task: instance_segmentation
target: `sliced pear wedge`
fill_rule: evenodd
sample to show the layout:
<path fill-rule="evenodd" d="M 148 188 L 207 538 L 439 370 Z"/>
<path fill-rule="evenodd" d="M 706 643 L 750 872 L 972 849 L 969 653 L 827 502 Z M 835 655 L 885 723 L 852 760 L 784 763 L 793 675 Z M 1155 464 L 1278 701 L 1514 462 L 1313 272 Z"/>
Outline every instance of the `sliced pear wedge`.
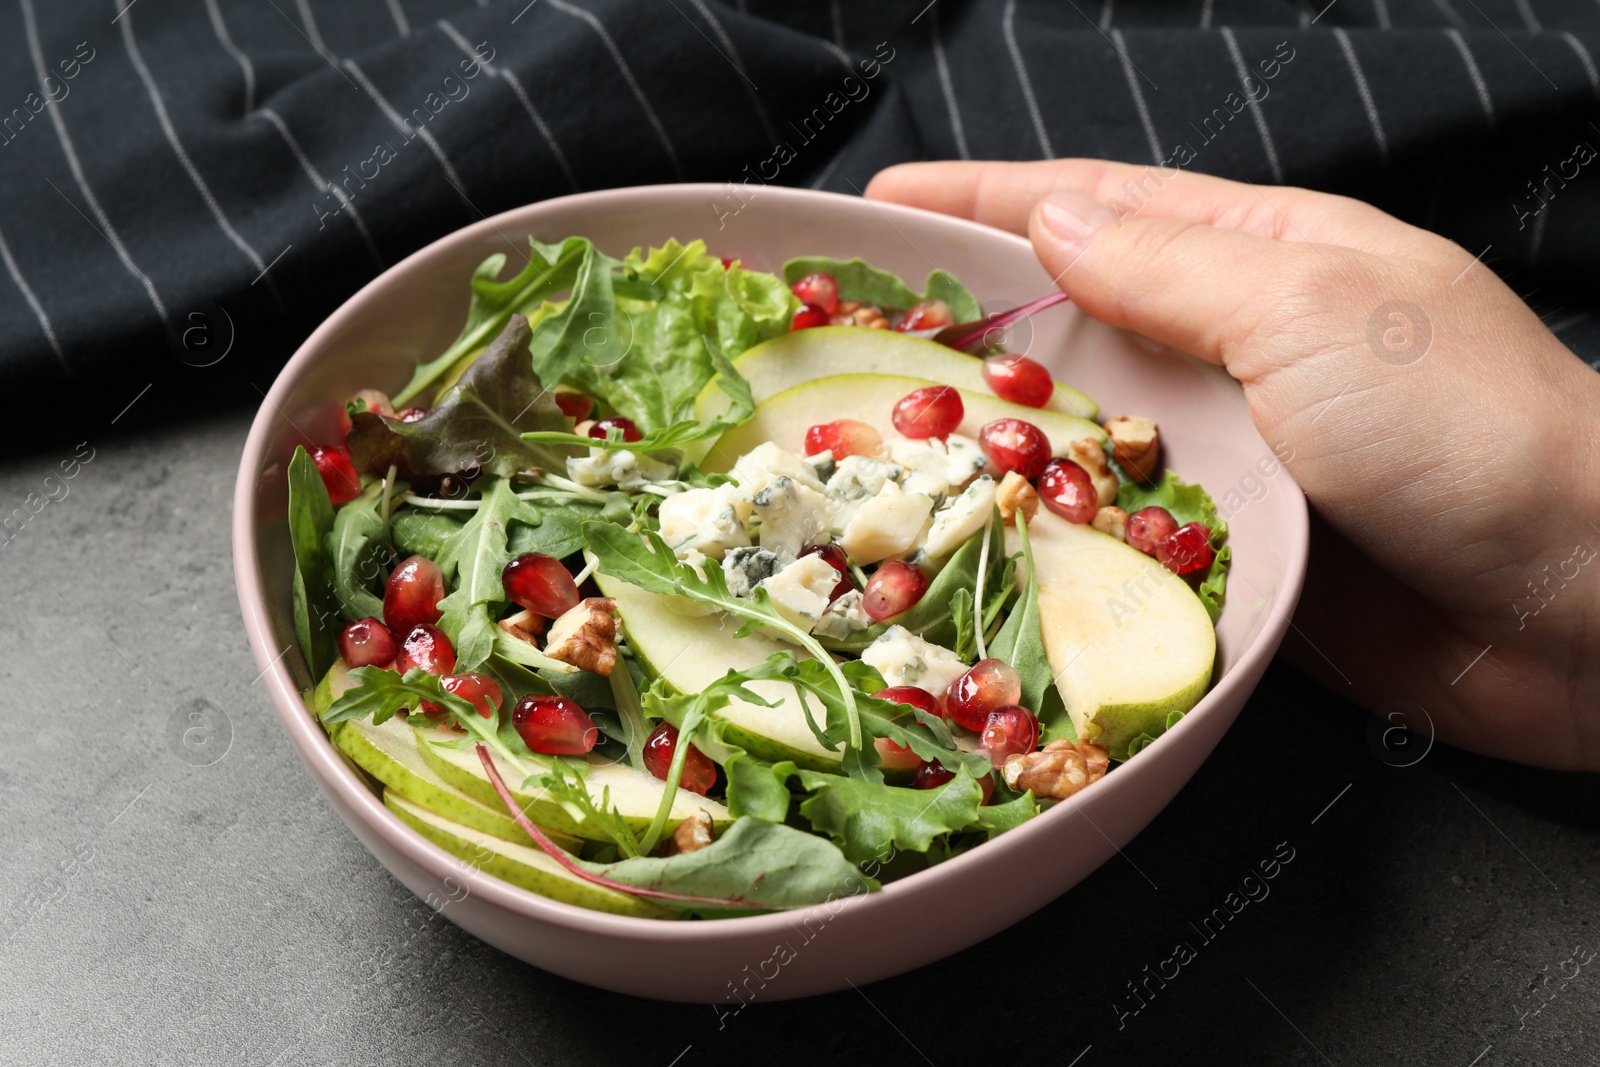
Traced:
<path fill-rule="evenodd" d="M 806 381 L 838 374 L 887 374 L 924 378 L 978 394 L 995 395 L 983 376 L 983 360 L 928 340 L 891 331 L 846 327 L 820 327 L 790 332 L 755 346 L 734 359 L 734 366 L 748 382 L 757 403 Z M 1095 419 L 1099 408 L 1090 398 L 1072 387 L 1058 383 L 1044 410 L 1087 419 Z M 726 410 L 729 400 L 713 381 L 702 392 L 697 402 L 697 417 L 704 421 Z"/>
<path fill-rule="evenodd" d="M 701 469 L 716 473 L 727 472 L 738 458 L 768 440 L 796 454 L 803 452 L 804 436 L 808 427 L 845 418 L 858 419 L 887 432 L 891 430 L 891 414 L 895 403 L 914 390 L 939 383 L 925 378 L 875 374 L 839 374 L 807 381 L 774 395 L 758 405 L 751 419 L 721 436 L 710 449 Z M 1069 443 L 1087 438 L 1104 442 L 1105 431 L 1093 421 L 1066 414 L 1014 404 L 989 395 L 960 390 L 965 415 L 956 432 L 976 439 L 983 424 L 1002 418 L 1019 418 L 1035 425 L 1048 436 L 1053 454 L 1065 454 Z"/>
<path fill-rule="evenodd" d="M 1106 747 L 1115 759 L 1126 759 L 1128 743 L 1141 734 L 1161 735 L 1171 714 L 1190 710 L 1208 689 L 1216 654 L 1215 632 L 1203 604 L 1183 580 L 1150 557 L 1089 526 L 1070 523 L 1041 508 L 1029 527 L 1032 554 L 1038 574 L 1039 610 L 1044 643 L 1057 686 L 1079 737 Z"/>
<path fill-rule="evenodd" d="M 471 866 L 520 887 L 561 902 L 620 915 L 660 919 L 675 918 L 674 913 L 644 899 L 597 885 L 571 874 L 539 848 L 511 843 L 448 819 L 388 789 L 383 797 L 386 805 L 417 832 Z"/>

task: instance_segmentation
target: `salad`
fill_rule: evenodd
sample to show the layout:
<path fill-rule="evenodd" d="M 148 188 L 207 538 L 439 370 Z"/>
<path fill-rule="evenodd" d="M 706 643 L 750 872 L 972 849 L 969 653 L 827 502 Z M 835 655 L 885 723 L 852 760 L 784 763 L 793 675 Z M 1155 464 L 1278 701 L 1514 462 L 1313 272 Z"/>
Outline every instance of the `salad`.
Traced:
<path fill-rule="evenodd" d="M 339 750 L 381 787 L 385 804 L 415 830 L 475 867 L 562 902 L 636 917 L 708 919 L 810 905 L 869 890 L 979 846 L 1098 781 L 1173 725 L 1209 688 L 1230 549 L 1211 497 L 1162 467 L 1159 427 L 1138 415 L 1101 420 L 1097 405 L 1028 358 L 1003 351 L 1001 326 L 952 275 L 935 270 L 921 290 L 860 260 L 793 259 L 777 277 L 675 241 L 615 259 L 577 236 L 552 246 L 531 241 L 528 266 L 505 281 L 500 254 L 475 270 L 462 334 L 391 397 L 373 388 L 339 399 L 344 440 L 296 450 L 287 468 L 295 634 L 316 684 L 306 699 Z"/>

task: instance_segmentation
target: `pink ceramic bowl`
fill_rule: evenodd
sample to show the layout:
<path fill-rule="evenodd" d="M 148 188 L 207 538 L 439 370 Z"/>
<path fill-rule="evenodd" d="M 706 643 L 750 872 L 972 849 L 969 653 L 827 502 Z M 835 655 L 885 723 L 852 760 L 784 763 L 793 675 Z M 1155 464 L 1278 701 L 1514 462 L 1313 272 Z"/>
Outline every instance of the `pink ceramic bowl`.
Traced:
<path fill-rule="evenodd" d="M 934 265 L 953 271 L 992 310 L 1015 305 L 1052 289 L 1026 241 L 997 230 L 921 211 L 819 192 L 761 187 L 741 205 L 726 188 L 707 184 L 622 189 L 550 200 L 484 220 L 431 244 L 367 284 L 312 334 L 279 375 L 253 423 L 236 484 L 233 533 L 237 584 L 249 640 L 284 728 L 311 775 L 362 843 L 399 879 L 468 932 L 536 966 L 595 986 L 649 997 L 726 1005 L 798 997 L 859 985 L 912 969 L 982 940 L 1055 899 L 1128 843 L 1179 791 L 1229 727 L 1281 641 L 1301 588 L 1309 542 L 1303 494 L 1254 429 L 1238 387 L 1217 369 L 1098 323 L 1067 306 L 1040 316 L 1015 342 L 1097 400 L 1107 414 L 1139 413 L 1159 420 L 1170 466 L 1232 504 L 1233 569 L 1219 631 L 1219 668 L 1215 687 L 1175 728 L 1101 783 L 991 843 L 884 889 L 804 911 L 707 922 L 662 922 L 613 916 L 558 903 L 471 869 L 403 824 L 334 748 L 299 696 L 312 682 L 295 645 L 291 616 L 292 556 L 285 524 L 285 465 L 296 445 L 335 440 L 337 402 L 363 387 L 399 389 L 417 359 L 435 355 L 453 340 L 465 315 L 469 274 L 487 255 L 504 251 L 515 268 L 529 235 L 546 242 L 583 234 L 614 255 L 671 238 L 705 238 L 713 251 L 773 272 L 797 254 L 860 256 L 918 283 Z"/>

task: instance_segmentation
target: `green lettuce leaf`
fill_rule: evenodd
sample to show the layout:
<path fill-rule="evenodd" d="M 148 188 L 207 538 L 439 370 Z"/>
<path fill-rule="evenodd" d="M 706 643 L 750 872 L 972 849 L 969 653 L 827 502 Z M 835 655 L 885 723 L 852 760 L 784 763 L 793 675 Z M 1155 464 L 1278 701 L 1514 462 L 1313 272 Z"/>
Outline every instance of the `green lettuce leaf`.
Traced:
<path fill-rule="evenodd" d="M 978 824 L 983 792 L 978 782 L 962 767 L 953 779 L 934 790 L 921 790 L 857 780 L 820 772 L 797 769 L 791 764 L 778 764 L 774 773 L 797 776 L 811 796 L 800 804 L 799 811 L 815 829 L 830 836 L 848 859 L 857 863 L 885 860 L 898 851 L 926 852 L 935 840 Z"/>
<path fill-rule="evenodd" d="M 1211 530 L 1211 543 L 1216 552 L 1213 563 L 1198 585 L 1196 590 L 1213 622 L 1219 617 L 1225 598 L 1226 578 L 1231 562 L 1231 548 L 1224 545 L 1228 531 L 1227 523 L 1220 515 L 1213 500 L 1200 485 L 1187 482 L 1169 470 L 1156 485 L 1148 487 L 1132 482 L 1123 483 L 1118 490 L 1117 505 L 1129 514 L 1148 506 L 1161 506 L 1168 510 L 1180 526 L 1193 522 L 1202 522 Z"/>
<path fill-rule="evenodd" d="M 848 260 L 825 257 L 799 257 L 785 262 L 784 278 L 790 285 L 810 273 L 830 273 L 838 284 L 840 299 L 904 310 L 925 299 L 942 299 L 949 305 L 955 322 L 969 322 L 982 318 L 982 310 L 977 300 L 948 272 L 936 269 L 928 276 L 925 293 L 918 294 L 896 275 L 874 267 L 859 258 Z"/>
<path fill-rule="evenodd" d="M 296 564 L 293 579 L 293 618 L 296 637 L 312 678 L 320 679 L 338 658 L 337 637 L 341 606 L 333 586 L 333 561 L 326 547 L 336 519 L 327 488 L 304 447 L 297 447 L 288 466 L 288 527 Z"/>
<path fill-rule="evenodd" d="M 456 365 L 500 334 L 514 312 L 530 317 L 545 302 L 571 286 L 586 252 L 593 250 L 588 240 L 570 237 L 558 246 L 546 246 L 530 238 L 531 257 L 524 269 L 508 281 L 497 281 L 507 259 L 500 252 L 485 259 L 473 273 L 467 320 L 460 335 L 445 352 L 434 360 L 418 365 L 410 382 L 393 398 L 397 410 L 446 377 Z"/>
<path fill-rule="evenodd" d="M 452 592 L 438 603 L 443 614 L 438 624 L 455 646 L 458 671 L 472 671 L 488 659 L 494 648 L 498 628 L 493 620 L 497 610 L 508 602 L 500 576 L 512 557 L 509 547 L 509 528 L 515 520 L 538 521 L 540 517 L 515 495 L 509 480 L 487 476 L 475 486 L 482 491 L 480 506 L 435 557 Z"/>
<path fill-rule="evenodd" d="M 358 497 L 342 506 L 336 513 L 328 543 L 333 569 L 333 587 L 346 619 L 352 621 L 366 617 L 383 618 L 382 598 L 373 591 L 381 587 L 391 555 L 389 528 L 382 513 L 383 482 L 377 481 L 368 486 Z M 404 484 L 397 484 L 393 491 L 395 495 L 405 491 Z"/>
<path fill-rule="evenodd" d="M 989 655 L 1002 660 L 1018 672 L 1022 683 L 1021 704 L 1039 715 L 1045 739 L 1052 740 L 1061 735 L 1058 724 L 1044 719 L 1048 695 L 1054 688 L 1054 674 L 1044 645 L 1038 603 L 1038 585 L 1035 575 L 1025 519 L 1019 518 L 1016 527 L 1021 543 L 1026 579 L 1021 595 L 987 650 Z"/>
<path fill-rule="evenodd" d="M 522 315 L 512 315 L 502 333 L 468 368 L 427 414 L 412 423 L 370 412 L 355 413 L 347 440 L 356 468 L 380 475 L 392 465 L 401 478 L 413 483 L 446 475 L 482 472 L 508 477 L 519 471 L 536 468 L 564 471 L 567 456 L 579 454 L 574 448 L 529 443 L 520 436 L 526 432 L 545 429 L 571 430 L 572 420 L 561 412 L 553 397 L 529 367 L 530 326 Z"/>

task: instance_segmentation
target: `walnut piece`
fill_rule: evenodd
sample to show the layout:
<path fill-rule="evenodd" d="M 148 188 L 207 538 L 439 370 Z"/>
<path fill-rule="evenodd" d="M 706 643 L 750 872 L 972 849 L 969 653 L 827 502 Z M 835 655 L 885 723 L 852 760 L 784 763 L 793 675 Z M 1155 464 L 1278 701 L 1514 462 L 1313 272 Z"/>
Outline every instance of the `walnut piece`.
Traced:
<path fill-rule="evenodd" d="M 996 489 L 995 500 L 1005 525 L 1014 526 L 1016 522 L 1016 514 L 1020 511 L 1025 521 L 1032 521 L 1038 509 L 1040 501 L 1036 490 L 1027 480 L 1015 471 L 1007 471 Z"/>
<path fill-rule="evenodd" d="M 853 314 L 854 325 L 876 329 L 890 329 L 889 321 L 878 307 L 871 306 L 863 306 L 856 309 Z"/>
<path fill-rule="evenodd" d="M 1005 763 L 1002 772 L 1008 785 L 1018 791 L 1032 790 L 1036 798 L 1065 799 L 1101 779 L 1109 768 L 1109 755 L 1107 749 L 1094 744 L 1061 739 L 1050 743 L 1038 752 L 1012 755 Z"/>
<path fill-rule="evenodd" d="M 545 654 L 550 657 L 602 676 L 610 676 L 616 663 L 615 640 L 617 629 L 613 613 L 616 608 L 615 600 L 603 597 L 590 597 L 585 599 L 555 620 L 550 627 Z"/>
<path fill-rule="evenodd" d="M 1097 493 L 1097 502 L 1100 507 L 1110 506 L 1115 501 L 1119 484 L 1115 474 L 1111 472 L 1102 444 L 1093 438 L 1085 438 L 1071 443 L 1067 447 L 1067 457 L 1083 467 L 1089 475 Z"/>
<path fill-rule="evenodd" d="M 544 633 L 548 620 L 526 609 L 498 622 L 499 627 L 508 634 L 537 647 L 537 638 Z"/>
<path fill-rule="evenodd" d="M 1149 484 L 1155 479 L 1160 463 L 1160 440 L 1157 424 L 1151 419 L 1139 416 L 1118 416 L 1105 423 L 1112 445 L 1113 456 L 1131 478 Z"/>
<path fill-rule="evenodd" d="M 830 325 L 854 325 L 854 313 L 863 306 L 859 301 L 850 301 L 840 300 L 830 318 Z"/>
<path fill-rule="evenodd" d="M 673 855 L 694 852 L 707 847 L 713 842 L 713 821 L 711 816 L 705 809 L 697 809 L 695 813 L 682 821 L 675 829 L 661 849 L 663 855 Z"/>
<path fill-rule="evenodd" d="M 1115 506 L 1108 506 L 1099 508 L 1092 522 L 1092 526 L 1096 529 L 1113 537 L 1119 541 L 1126 541 L 1126 530 L 1128 515 L 1123 509 Z"/>

